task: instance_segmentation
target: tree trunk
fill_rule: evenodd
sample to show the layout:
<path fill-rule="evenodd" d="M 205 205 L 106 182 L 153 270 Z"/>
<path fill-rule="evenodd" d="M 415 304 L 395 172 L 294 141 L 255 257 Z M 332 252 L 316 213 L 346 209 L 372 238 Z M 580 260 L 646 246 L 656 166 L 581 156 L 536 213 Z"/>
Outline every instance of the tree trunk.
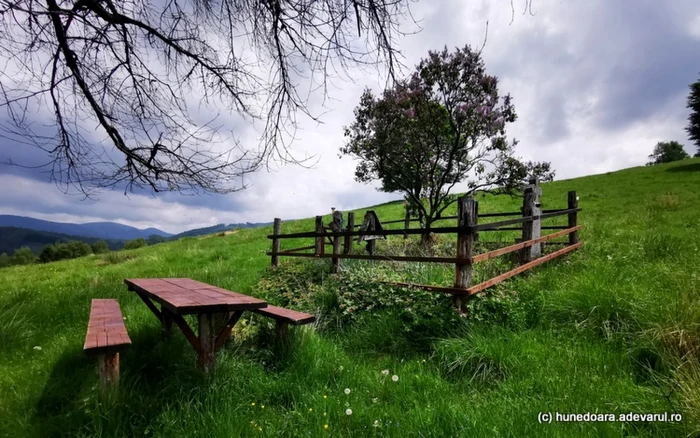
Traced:
<path fill-rule="evenodd" d="M 432 220 L 430 218 L 426 218 L 426 222 L 424 228 L 424 232 L 421 236 L 421 243 L 424 248 L 428 249 L 432 248 L 434 241 L 431 231 Z"/>

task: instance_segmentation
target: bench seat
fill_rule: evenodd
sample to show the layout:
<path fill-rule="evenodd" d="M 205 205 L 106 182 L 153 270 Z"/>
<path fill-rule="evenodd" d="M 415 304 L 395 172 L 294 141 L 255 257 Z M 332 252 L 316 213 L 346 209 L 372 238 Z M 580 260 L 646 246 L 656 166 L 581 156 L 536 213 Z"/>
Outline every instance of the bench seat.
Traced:
<path fill-rule="evenodd" d="M 114 299 L 93 299 L 92 301 L 90 314 L 84 348 L 85 354 L 93 354 L 116 353 L 127 349 L 131 344 L 118 302 Z"/>
<path fill-rule="evenodd" d="M 119 353 L 131 346 L 131 341 L 127 333 L 126 328 L 118 302 L 114 299 L 92 299 L 91 308 L 84 348 L 85 354 L 97 355 L 98 361 L 98 368 L 101 389 L 104 390 L 116 386 L 119 380 Z"/>
<path fill-rule="evenodd" d="M 268 305 L 266 308 L 257 309 L 251 310 L 254 312 L 274 319 L 279 323 L 284 323 L 297 326 L 314 322 L 317 318 L 313 315 L 276 306 Z"/>

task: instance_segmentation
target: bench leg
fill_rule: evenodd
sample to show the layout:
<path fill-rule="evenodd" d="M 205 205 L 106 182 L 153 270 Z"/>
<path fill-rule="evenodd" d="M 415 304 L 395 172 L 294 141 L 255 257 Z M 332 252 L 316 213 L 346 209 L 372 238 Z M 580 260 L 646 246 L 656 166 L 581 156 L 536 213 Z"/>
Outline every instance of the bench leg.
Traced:
<path fill-rule="evenodd" d="M 199 314 L 199 341 L 200 345 L 199 354 L 199 366 L 205 373 L 209 373 L 213 371 L 215 362 L 215 341 L 216 337 L 215 324 L 215 315 L 211 314 Z"/>
<path fill-rule="evenodd" d="M 279 321 L 276 321 L 276 326 L 275 331 L 277 339 L 284 341 L 288 340 L 289 336 L 289 330 L 288 328 L 289 324 L 285 322 L 281 321 L 277 320 Z"/>
<path fill-rule="evenodd" d="M 119 353 L 107 353 L 98 355 L 98 364 L 100 383 L 100 387 L 103 391 L 116 386 L 119 380 Z"/>

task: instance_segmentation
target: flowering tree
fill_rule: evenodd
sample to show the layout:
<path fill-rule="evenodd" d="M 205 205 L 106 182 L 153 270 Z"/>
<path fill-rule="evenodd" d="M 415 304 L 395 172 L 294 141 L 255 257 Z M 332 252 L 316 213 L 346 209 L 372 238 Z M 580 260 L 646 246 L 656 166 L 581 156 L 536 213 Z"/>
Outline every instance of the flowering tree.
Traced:
<path fill-rule="evenodd" d="M 457 183 L 466 181 L 469 193 L 481 190 L 512 192 L 520 190 L 529 174 L 534 174 L 541 180 L 551 180 L 553 176 L 549 163 L 523 163 L 514 156 L 515 141 L 508 142 L 505 135 L 505 125 L 517 119 L 510 95 L 499 96 L 497 77 L 486 74 L 484 63 L 479 53 L 467 46 L 452 53 L 445 49 L 439 52 L 429 52 L 428 58 L 421 61 L 409 78 L 384 91 L 381 97 L 376 97 L 368 89 L 362 94 L 359 106 L 355 110 L 355 120 L 344 132 L 348 140 L 340 153 L 359 159 L 355 174 L 358 182 L 381 181 L 381 192 L 403 192 L 412 209 L 417 210 L 423 228 L 428 229 L 457 198 L 449 193 Z"/>

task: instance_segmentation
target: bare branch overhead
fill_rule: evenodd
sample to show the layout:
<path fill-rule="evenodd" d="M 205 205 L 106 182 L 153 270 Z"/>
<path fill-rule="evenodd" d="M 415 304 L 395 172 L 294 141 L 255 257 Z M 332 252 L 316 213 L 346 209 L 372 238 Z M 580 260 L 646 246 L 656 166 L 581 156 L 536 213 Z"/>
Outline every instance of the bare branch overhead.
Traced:
<path fill-rule="evenodd" d="M 0 105 L 8 115 L 0 123 L 0 134 L 22 147 L 38 147 L 46 153 L 45 169 L 51 178 L 66 189 L 73 186 L 87 194 L 103 188 L 146 189 L 165 191 L 227 193 L 245 188 L 245 176 L 274 160 L 299 163 L 289 151 L 299 113 L 315 119 L 306 98 L 297 92 L 300 82 L 307 81 L 326 94 L 328 81 L 347 74 L 349 67 L 385 65 L 390 79 L 401 66 L 395 39 L 402 34 L 398 24 L 410 15 L 407 0 L 165 0 L 159 3 L 140 0 L 0 0 L 0 51 L 6 55 L 0 74 Z M 241 142 L 242 127 L 258 123 L 263 129 L 259 140 Z"/>

